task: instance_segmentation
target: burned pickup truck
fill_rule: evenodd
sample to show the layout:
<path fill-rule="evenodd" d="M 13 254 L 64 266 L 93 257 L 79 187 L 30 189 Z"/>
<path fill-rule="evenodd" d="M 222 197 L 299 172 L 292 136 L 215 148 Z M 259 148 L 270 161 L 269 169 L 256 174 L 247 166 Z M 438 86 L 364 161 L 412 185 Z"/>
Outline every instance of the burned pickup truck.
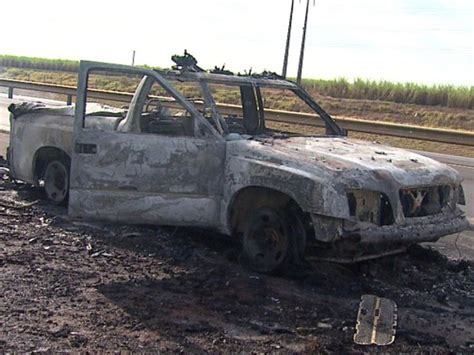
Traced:
<path fill-rule="evenodd" d="M 269 272 L 284 267 L 289 261 L 317 257 L 341 261 L 355 261 L 393 253 L 413 243 L 432 241 L 468 228 L 468 223 L 457 205 L 464 203 L 461 179 L 457 172 L 445 165 L 415 153 L 379 144 L 348 138 L 346 132 L 298 85 L 280 78 L 265 76 L 241 76 L 182 70 L 162 72 L 140 68 L 83 61 L 80 66 L 76 105 L 68 107 L 48 107 L 41 104 L 11 105 L 11 137 L 8 157 L 13 178 L 44 187 L 48 198 L 57 203 L 68 203 L 68 213 L 72 218 L 147 224 L 202 227 L 240 238 L 243 246 L 243 257 L 256 271 Z M 290 133 L 280 124 L 287 112 L 281 110 L 283 102 L 291 106 L 286 108 L 312 118 L 322 129 L 307 136 L 300 133 Z M 108 80 L 135 91 L 134 95 L 95 90 Z"/>

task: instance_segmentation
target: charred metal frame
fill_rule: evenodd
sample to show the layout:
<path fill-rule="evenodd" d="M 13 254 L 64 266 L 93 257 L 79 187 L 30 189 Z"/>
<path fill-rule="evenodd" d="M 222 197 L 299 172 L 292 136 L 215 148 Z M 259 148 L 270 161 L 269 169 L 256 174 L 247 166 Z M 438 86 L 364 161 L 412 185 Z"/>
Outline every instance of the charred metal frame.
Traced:
<path fill-rule="evenodd" d="M 70 196 L 69 213 L 76 218 L 95 218 L 136 223 L 197 226 L 215 229 L 227 234 L 237 233 L 246 216 L 245 208 L 270 205 L 280 208 L 294 204 L 312 225 L 315 241 L 335 244 L 348 241 L 360 244 L 402 244 L 431 240 L 466 229 L 468 223 L 455 204 L 463 202 L 460 176 L 452 169 L 442 164 L 410 152 L 345 138 L 345 133 L 319 105 L 300 87 L 287 80 L 223 75 L 200 72 L 160 72 L 133 67 L 81 61 L 75 115 L 25 114 L 12 121 L 10 159 L 15 178 L 37 184 L 37 160 L 52 156 L 66 156 L 71 159 Z M 97 70 L 118 73 L 134 73 L 152 79 L 162 86 L 174 100 L 193 116 L 194 137 L 172 137 L 126 131 L 100 131 L 84 127 L 89 72 Z M 227 134 L 229 130 L 215 103 L 209 84 L 219 84 L 251 87 L 254 91 L 259 116 L 264 125 L 264 111 L 260 88 L 265 87 L 291 90 L 310 106 L 326 123 L 328 136 L 275 138 L 257 134 L 253 137 Z M 412 218 L 404 214 L 400 190 L 449 185 L 451 189 L 449 200 L 437 214 Z M 198 108 L 175 89 L 166 79 L 198 82 L 203 95 L 205 111 L 210 109 L 213 125 L 202 115 Z M 373 196 L 367 200 L 378 201 L 359 213 L 350 196 L 355 191 Z M 144 92 L 137 89 L 135 100 Z"/>
<path fill-rule="evenodd" d="M 318 104 L 314 100 L 301 86 L 286 80 L 280 79 L 257 78 L 249 76 L 235 76 L 223 75 L 201 72 L 188 72 L 166 71 L 155 71 L 161 74 L 164 78 L 181 81 L 190 81 L 204 83 L 210 83 L 236 86 L 247 85 L 254 87 L 256 91 L 256 97 L 259 102 L 259 108 L 263 118 L 263 103 L 260 88 L 264 87 L 269 88 L 287 89 L 293 92 L 311 108 L 322 119 L 326 126 L 327 134 L 337 136 L 347 136 L 347 131 L 338 126 L 332 117 Z M 205 86 L 202 90 L 209 90 Z M 210 92 L 204 94 L 212 95 Z"/>

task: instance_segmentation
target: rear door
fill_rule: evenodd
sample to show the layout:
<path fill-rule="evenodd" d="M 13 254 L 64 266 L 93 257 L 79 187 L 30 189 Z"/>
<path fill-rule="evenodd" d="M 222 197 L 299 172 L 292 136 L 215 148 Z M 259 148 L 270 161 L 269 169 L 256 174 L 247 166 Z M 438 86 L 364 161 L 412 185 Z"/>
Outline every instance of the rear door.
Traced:
<path fill-rule="evenodd" d="M 217 226 L 222 185 L 225 142 L 202 117 L 197 109 L 155 72 L 122 66 L 112 66 L 86 62 L 81 64 L 74 131 L 75 149 L 72 158 L 70 185 L 69 214 L 75 217 L 127 222 L 173 225 Z M 103 98 L 91 89 L 94 83 L 110 83 L 109 73 L 120 85 L 132 87 L 136 91 L 123 118 L 111 119 L 107 113 L 91 116 L 85 114 L 92 101 L 111 104 L 107 97 Z M 165 96 L 152 96 L 152 89 Z"/>

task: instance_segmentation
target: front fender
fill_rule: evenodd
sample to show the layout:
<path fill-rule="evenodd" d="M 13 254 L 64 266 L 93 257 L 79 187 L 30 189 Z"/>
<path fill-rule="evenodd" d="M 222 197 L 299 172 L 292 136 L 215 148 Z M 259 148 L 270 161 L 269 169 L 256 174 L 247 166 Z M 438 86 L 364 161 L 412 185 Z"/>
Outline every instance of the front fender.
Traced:
<path fill-rule="evenodd" d="M 227 213 L 232 204 L 234 197 L 242 189 L 248 187 L 262 187 L 272 189 L 285 194 L 294 200 L 304 212 L 321 215 L 339 218 L 349 218 L 349 210 L 346 195 L 343 189 L 338 190 L 330 181 L 324 180 L 306 171 L 270 161 L 266 161 L 242 157 L 233 157 L 228 160 L 226 165 L 225 184 L 223 192 L 222 219 L 228 225 Z"/>

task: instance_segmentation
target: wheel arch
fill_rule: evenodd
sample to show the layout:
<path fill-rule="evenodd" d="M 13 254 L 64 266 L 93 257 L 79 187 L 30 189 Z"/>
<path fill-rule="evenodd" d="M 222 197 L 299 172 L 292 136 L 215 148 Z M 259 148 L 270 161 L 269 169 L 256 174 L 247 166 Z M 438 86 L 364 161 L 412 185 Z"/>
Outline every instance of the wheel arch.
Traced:
<path fill-rule="evenodd" d="M 45 171 L 47 163 L 54 159 L 58 159 L 64 161 L 69 164 L 71 160 L 70 156 L 63 150 L 59 148 L 52 146 L 44 146 L 38 149 L 37 149 L 34 155 L 33 160 L 33 167 L 32 165 L 33 177 L 38 185 L 38 180 L 42 177 Z"/>
<path fill-rule="evenodd" d="M 231 198 L 227 208 L 227 224 L 231 233 L 232 234 L 236 233 L 238 234 L 242 232 L 241 227 L 246 216 L 250 208 L 267 207 L 279 208 L 280 209 L 292 208 L 299 213 L 310 216 L 303 209 L 293 196 L 285 192 L 275 188 L 254 185 L 250 185 L 241 188 L 234 193 Z"/>

